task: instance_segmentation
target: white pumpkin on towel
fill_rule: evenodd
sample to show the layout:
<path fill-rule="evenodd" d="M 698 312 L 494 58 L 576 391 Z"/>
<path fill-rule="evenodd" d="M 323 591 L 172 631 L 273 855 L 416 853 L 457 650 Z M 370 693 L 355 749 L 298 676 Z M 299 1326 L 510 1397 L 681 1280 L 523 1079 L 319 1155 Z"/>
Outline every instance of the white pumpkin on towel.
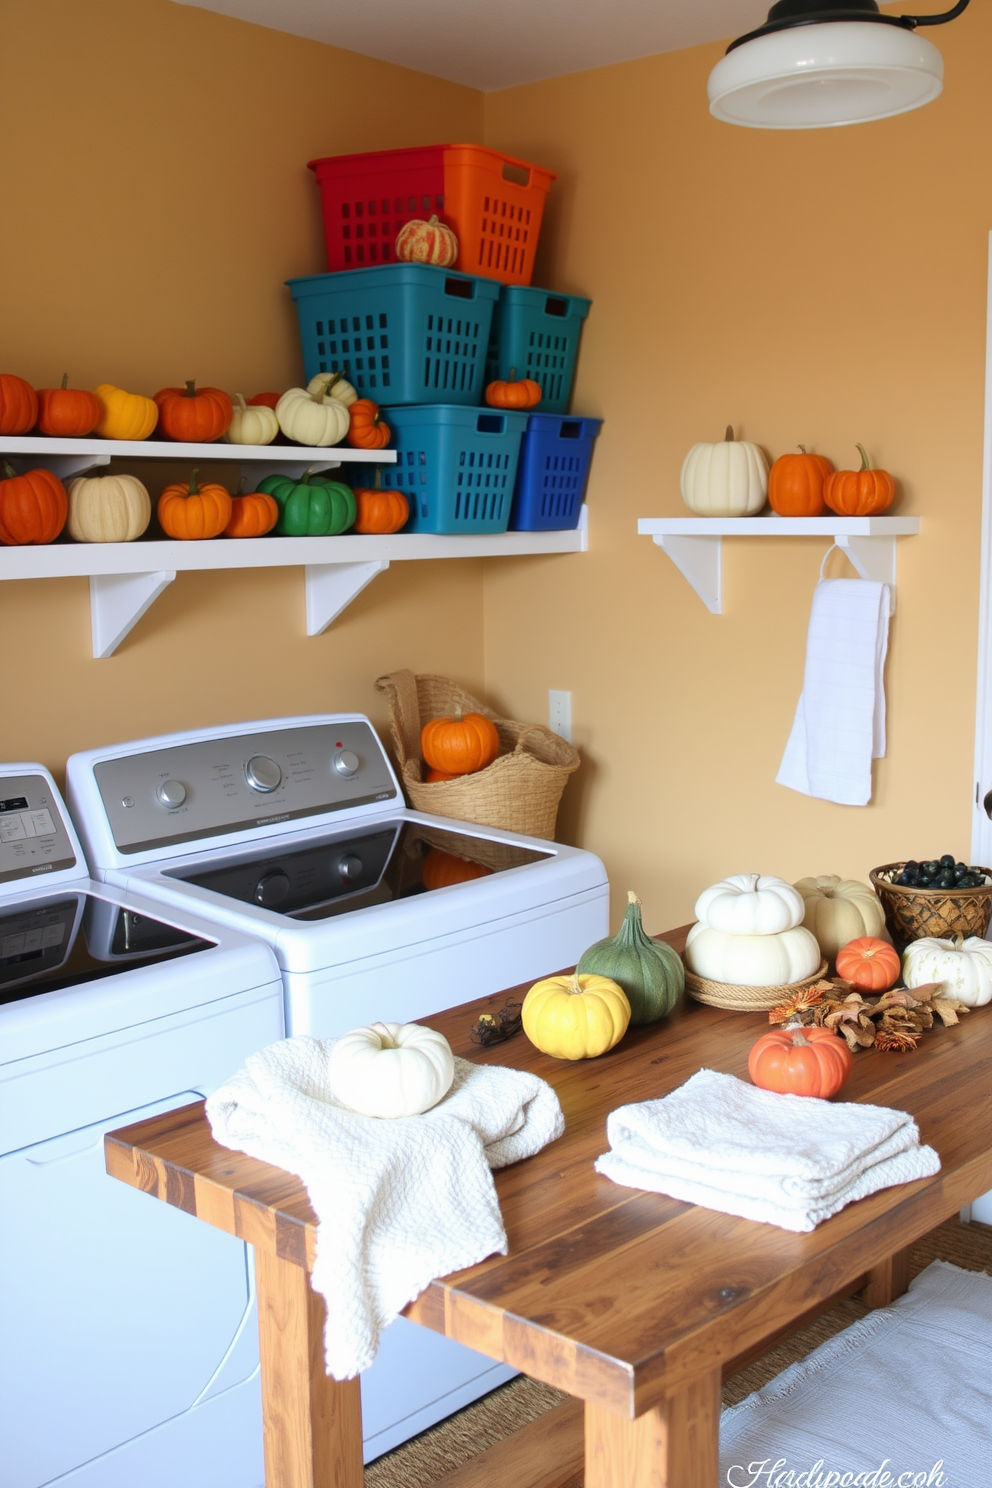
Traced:
<path fill-rule="evenodd" d="M 395 1118 L 421 1114 L 437 1104 L 450 1090 L 454 1077 L 454 1060 L 450 1046 L 442 1034 L 419 1024 L 377 1023 L 351 1031 L 336 1041 L 329 1055 L 328 1072 L 334 1097 L 352 1112 L 372 1117 Z"/>
<path fill-rule="evenodd" d="M 710 927 L 700 921 L 689 930 L 685 950 L 685 964 L 692 973 L 709 980 L 749 987 L 776 986 L 800 981 L 816 972 L 821 962 L 820 948 L 814 936 L 800 925 L 777 934 L 745 935 L 728 934 Z"/>
<path fill-rule="evenodd" d="M 804 908 L 802 895 L 790 884 L 778 877 L 755 874 L 733 875 L 703 891 L 696 903 L 695 910 L 697 918 L 712 929 L 735 935 L 766 935 L 780 933 L 802 924 Z"/>
<path fill-rule="evenodd" d="M 969 1007 L 984 1006 L 992 1001 L 992 942 L 978 937 L 958 938 L 952 940 L 926 936 L 909 944 L 903 955 L 903 979 L 909 989 L 939 982 L 943 991 Z"/>

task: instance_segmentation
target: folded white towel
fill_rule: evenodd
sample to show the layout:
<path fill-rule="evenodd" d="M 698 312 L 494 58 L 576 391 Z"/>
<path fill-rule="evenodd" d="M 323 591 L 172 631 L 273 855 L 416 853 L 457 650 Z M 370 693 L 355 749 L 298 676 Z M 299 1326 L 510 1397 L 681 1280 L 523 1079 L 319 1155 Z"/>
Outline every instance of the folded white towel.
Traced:
<path fill-rule="evenodd" d="M 885 699 L 883 674 L 888 641 L 889 593 L 886 585 L 868 580 L 837 579 L 820 581 L 814 592 L 808 633 L 804 681 L 791 734 L 775 781 L 802 793 L 846 805 L 867 805 L 872 793 L 871 760 L 885 756 Z"/>
<path fill-rule="evenodd" d="M 352 1377 L 373 1362 L 382 1330 L 435 1278 L 506 1251 L 506 1239 L 491 1171 L 533 1154 L 563 1133 L 564 1122 L 556 1095 L 544 1081 L 529 1073 L 455 1059 L 455 1080 L 447 1097 L 430 1111 L 408 1119 L 382 1120 L 356 1115 L 337 1104 L 328 1077 L 328 1055 L 335 1041 L 298 1037 L 279 1042 L 247 1058 L 246 1066 L 207 1099 L 207 1115 L 217 1142 L 298 1174 L 305 1185 L 319 1224 L 311 1283 L 326 1301 L 325 1355 L 327 1372 L 339 1380 Z"/>
<path fill-rule="evenodd" d="M 660 1192 L 684 1201 L 800 1232 L 808 1231 L 852 1201 L 891 1185 L 933 1175 L 941 1168 L 937 1152 L 919 1144 L 918 1127 L 908 1114 L 882 1107 L 828 1101 L 764 1091 L 731 1076 L 704 1069 L 666 1097 L 619 1108 L 607 1118 L 607 1135 L 611 1150 L 597 1159 L 596 1170 L 624 1186 Z"/>

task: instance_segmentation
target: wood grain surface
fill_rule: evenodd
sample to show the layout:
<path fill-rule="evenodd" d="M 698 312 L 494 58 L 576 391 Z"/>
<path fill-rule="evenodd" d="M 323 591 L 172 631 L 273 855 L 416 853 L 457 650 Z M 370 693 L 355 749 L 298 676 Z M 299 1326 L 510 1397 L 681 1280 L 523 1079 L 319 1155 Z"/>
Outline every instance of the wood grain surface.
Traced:
<path fill-rule="evenodd" d="M 670 1403 L 704 1415 L 719 1378 L 796 1322 L 865 1284 L 881 1299 L 900 1286 L 901 1262 L 893 1257 L 992 1185 L 992 1009 L 977 1009 L 952 1029 L 934 1028 L 913 1054 L 859 1053 L 841 1098 L 909 1110 L 943 1161 L 939 1176 L 888 1189 L 852 1205 L 808 1235 L 798 1235 L 651 1194 L 625 1189 L 594 1173 L 593 1160 L 606 1149 L 605 1117 L 620 1104 L 665 1095 L 703 1066 L 745 1077 L 749 1047 L 767 1026 L 765 1015 L 732 1013 L 685 1002 L 665 1021 L 631 1032 L 614 1051 L 594 1061 L 565 1063 L 541 1054 L 521 1036 L 482 1050 L 468 1036 L 481 1011 L 502 1006 L 505 993 L 420 1020 L 445 1033 L 457 1055 L 534 1071 L 555 1086 L 566 1117 L 566 1135 L 535 1157 L 495 1174 L 510 1252 L 433 1283 L 407 1310 L 407 1316 L 595 1406 L 593 1442 L 607 1438 L 602 1411 L 631 1419 L 660 1410 L 650 1431 L 661 1432 Z M 215 1145 L 199 1104 L 115 1132 L 106 1138 L 107 1171 L 299 1267 L 311 1266 L 315 1222 L 305 1192 L 291 1175 Z M 663 937 L 680 948 L 686 928 Z M 590 1481 L 613 1487 L 604 1467 Z"/>

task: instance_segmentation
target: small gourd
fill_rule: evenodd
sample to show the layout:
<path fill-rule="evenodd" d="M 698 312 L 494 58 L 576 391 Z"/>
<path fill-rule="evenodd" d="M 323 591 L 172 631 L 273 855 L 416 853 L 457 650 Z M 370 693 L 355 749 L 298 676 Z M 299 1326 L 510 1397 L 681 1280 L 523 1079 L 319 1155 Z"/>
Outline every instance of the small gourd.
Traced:
<path fill-rule="evenodd" d="M 849 982 L 860 991 L 879 992 L 887 990 L 893 986 L 900 975 L 901 965 L 899 954 L 890 943 L 874 936 L 862 936 L 854 939 L 838 951 L 836 957 L 836 970 L 839 977 Z"/>
<path fill-rule="evenodd" d="M 692 926 L 687 937 L 684 957 L 687 968 L 696 975 L 714 981 L 749 987 L 780 986 L 802 980 L 816 972 L 821 962 L 820 949 L 814 936 L 801 926 L 776 934 L 750 935 L 729 934 L 709 927 L 701 921 Z"/>
<path fill-rule="evenodd" d="M 584 952 L 577 966 L 577 974 L 596 974 L 607 977 L 621 987 L 630 1004 L 632 1025 L 637 1026 L 655 1022 L 672 1011 L 682 996 L 684 989 L 684 969 L 678 953 L 665 942 L 652 939 L 643 930 L 640 900 L 634 892 L 628 891 L 628 906 L 618 934 L 595 943 Z"/>
<path fill-rule="evenodd" d="M 783 880 L 772 875 L 740 874 L 731 876 L 705 890 L 697 899 L 695 912 L 698 919 L 713 929 L 736 935 L 754 935 L 777 934 L 802 924 L 804 908 L 802 896 L 795 888 Z"/>
<path fill-rule="evenodd" d="M 787 453 L 777 458 L 771 466 L 768 479 L 768 501 L 771 508 L 778 515 L 793 517 L 820 516 L 824 509 L 824 483 L 833 471 L 833 465 L 825 457 L 807 452 L 804 445 L 798 445 L 798 453 Z"/>
<path fill-rule="evenodd" d="M 282 395 L 275 411 L 280 428 L 287 438 L 302 445 L 312 447 L 329 447 L 337 444 L 347 435 L 350 425 L 349 411 L 345 404 L 335 397 L 320 391 L 313 393 L 301 388 L 292 388 Z"/>
<path fill-rule="evenodd" d="M 940 983 L 944 993 L 970 1007 L 983 1006 L 992 1002 L 992 943 L 979 937 L 956 937 L 952 939 L 925 937 L 910 943 L 904 952 L 902 966 L 905 985 L 911 989 L 933 983 Z"/>
<path fill-rule="evenodd" d="M 454 265 L 458 257 L 459 245 L 457 237 L 450 227 L 440 221 L 434 213 L 428 220 L 412 219 L 402 226 L 396 238 L 394 250 L 398 261 L 448 267 Z"/>
<path fill-rule="evenodd" d="M 543 396 L 543 387 L 533 379 L 525 378 L 516 380 L 516 368 L 511 368 L 508 380 L 496 380 L 488 384 L 485 391 L 485 402 L 492 407 L 511 410 L 530 410 L 539 404 Z"/>
<path fill-rule="evenodd" d="M 623 1036 L 630 1022 L 631 1008 L 623 989 L 612 979 L 594 974 L 576 974 L 546 978 L 534 984 L 526 994 L 522 1008 L 522 1023 L 525 1034 L 539 1050 L 556 1058 L 574 1060 L 598 1057 L 613 1048 Z"/>
<path fill-rule="evenodd" d="M 145 440 L 155 430 L 159 417 L 159 408 L 154 400 L 108 384 L 101 384 L 94 390 L 102 412 L 93 432 L 99 437 L 123 440 Z"/>
<path fill-rule="evenodd" d="M 227 431 L 232 421 L 233 409 L 230 397 L 223 390 L 212 387 L 197 388 L 194 380 L 188 379 L 183 387 L 167 387 L 156 393 L 154 400 L 159 410 L 158 426 L 159 434 L 177 442 L 196 443 L 209 443 L 220 439 Z"/>
<path fill-rule="evenodd" d="M 364 1116 L 392 1119 L 422 1114 L 443 1099 L 453 1085 L 455 1069 L 451 1048 L 443 1035 L 425 1026 L 412 1023 L 378 1023 L 351 1031 L 335 1041 L 328 1058 L 328 1075 L 335 1099 L 348 1110 Z"/>
<path fill-rule="evenodd" d="M 350 426 L 346 442 L 352 447 L 362 449 L 380 449 L 388 445 L 391 435 L 391 428 L 381 417 L 378 405 L 369 399 L 358 399 L 349 406 Z"/>
<path fill-rule="evenodd" d="M 223 437 L 227 443 L 260 446 L 269 445 L 279 433 L 279 424 L 273 408 L 265 404 L 248 404 L 242 394 L 238 393 L 234 395 L 231 425 Z"/>
<path fill-rule="evenodd" d="M 891 474 L 882 470 L 872 470 L 864 446 L 859 442 L 856 446 L 861 456 L 861 468 L 856 471 L 834 471 L 826 480 L 824 486 L 824 500 L 827 507 L 836 514 L 856 516 L 878 514 L 888 510 L 895 497 L 895 484 Z"/>
<path fill-rule="evenodd" d="M 218 483 L 197 483 L 198 470 L 194 469 L 189 483 L 176 483 L 166 486 L 158 499 L 157 514 L 160 525 L 169 537 L 179 540 L 208 540 L 218 537 L 230 522 L 232 514 L 232 498 L 227 489 Z"/>
<path fill-rule="evenodd" d="M 19 476 L 6 460 L 3 464 L 5 478 L 0 479 L 0 543 L 7 545 L 38 545 L 53 542 L 61 532 L 67 519 L 67 496 L 61 481 L 51 472 L 43 468 L 35 468 Z"/>
<path fill-rule="evenodd" d="M 68 508 L 67 530 L 76 542 L 101 543 L 134 541 L 146 531 L 151 518 L 151 500 L 146 487 L 136 476 L 123 474 L 91 477 L 76 477 L 67 486 Z"/>
<path fill-rule="evenodd" d="M 829 961 L 834 960 L 839 950 L 853 939 L 864 936 L 879 936 L 884 928 L 885 918 L 882 905 L 871 886 L 855 880 L 844 880 L 836 875 L 819 875 L 800 879 L 794 886 L 804 900 L 803 925 L 815 936 L 824 957 Z"/>
<path fill-rule="evenodd" d="M 100 418 L 101 408 L 99 401 L 92 392 L 68 388 L 68 373 L 65 373 L 60 388 L 47 388 L 38 390 L 38 413 L 37 426 L 40 433 L 55 437 L 85 437 L 92 432 Z"/>
<path fill-rule="evenodd" d="M 826 1028 L 797 1028 L 772 1031 L 761 1036 L 751 1049 L 748 1064 L 748 1074 L 755 1086 L 777 1093 L 828 1099 L 842 1088 L 852 1070 L 853 1056 L 845 1040 Z"/>
<path fill-rule="evenodd" d="M 294 537 L 339 535 L 353 526 L 356 514 L 356 503 L 351 487 L 322 473 L 314 473 L 308 469 L 301 475 L 288 476 L 276 474 L 264 478 L 258 485 L 259 491 L 273 496 L 280 510 L 275 530 L 277 535 Z M 346 419 L 348 413 L 339 404 Z"/>
<path fill-rule="evenodd" d="M 493 722 L 483 715 L 473 712 L 463 713 L 457 707 L 453 716 L 433 719 L 424 725 L 421 732 L 421 751 L 428 766 L 451 775 L 473 773 L 486 767 L 496 759 L 499 751 L 499 734 Z"/>
<path fill-rule="evenodd" d="M 357 390 L 343 375 L 340 371 L 319 372 L 308 382 L 306 391 L 312 396 L 318 395 L 325 399 L 334 399 L 347 407 L 353 405 L 358 398 Z"/>
<path fill-rule="evenodd" d="M 712 444 L 700 443 L 693 446 L 685 457 L 680 474 L 680 488 L 685 504 L 694 512 L 702 516 L 726 517 L 755 515 L 764 507 L 768 488 L 768 469 L 764 454 L 756 444 L 735 440 L 732 426 L 728 425 L 724 441 Z"/>

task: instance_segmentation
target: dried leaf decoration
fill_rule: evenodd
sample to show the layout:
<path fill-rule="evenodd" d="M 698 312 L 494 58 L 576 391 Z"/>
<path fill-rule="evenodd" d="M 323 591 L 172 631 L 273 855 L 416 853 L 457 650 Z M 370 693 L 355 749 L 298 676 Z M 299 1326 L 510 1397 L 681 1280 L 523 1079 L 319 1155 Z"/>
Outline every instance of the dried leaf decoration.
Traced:
<path fill-rule="evenodd" d="M 898 987 L 868 999 L 843 978 L 835 977 L 798 992 L 793 999 L 771 1010 L 768 1021 L 775 1024 L 817 1025 L 843 1035 L 852 1051 L 872 1046 L 888 1052 L 907 1052 L 916 1048 L 921 1034 L 933 1027 L 935 1018 L 948 1027 L 957 1023 L 959 1014 L 970 1011 L 966 1005 L 942 992 L 942 983 L 926 984 L 913 989 Z"/>
<path fill-rule="evenodd" d="M 890 1032 L 885 1029 L 878 1029 L 874 1043 L 875 1048 L 885 1052 L 910 1052 L 916 1049 L 919 1036 L 906 1032 Z"/>
<path fill-rule="evenodd" d="M 471 1041 L 486 1047 L 504 1041 L 518 1033 L 522 1026 L 522 1004 L 507 997 L 504 1007 L 494 1014 L 482 1013 L 470 1032 Z"/>
<path fill-rule="evenodd" d="M 769 1010 L 768 1019 L 771 1024 L 787 1023 L 794 1018 L 799 1018 L 803 1022 L 811 1021 L 800 1017 L 821 1001 L 824 988 L 830 988 L 830 983 L 820 982 L 811 987 L 802 989 L 788 1002 Z"/>

